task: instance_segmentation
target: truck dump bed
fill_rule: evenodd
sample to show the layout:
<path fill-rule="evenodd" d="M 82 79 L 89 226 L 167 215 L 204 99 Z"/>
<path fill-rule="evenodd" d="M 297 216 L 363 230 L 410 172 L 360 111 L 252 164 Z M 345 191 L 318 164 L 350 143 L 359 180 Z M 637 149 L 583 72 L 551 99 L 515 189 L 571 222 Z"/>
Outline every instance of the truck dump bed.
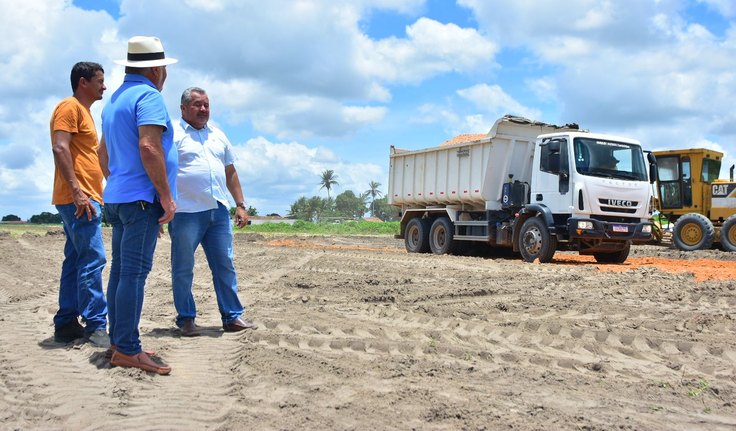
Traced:
<path fill-rule="evenodd" d="M 529 183 L 531 178 L 533 153 L 537 136 L 562 130 L 577 130 L 576 126 L 561 127 L 511 116 L 506 116 L 496 121 L 486 137 L 479 140 L 412 151 L 391 147 L 389 178 L 389 203 L 407 208 L 437 205 L 464 205 L 476 208 L 501 209 L 502 186 L 509 181 L 509 174 L 513 174 L 513 180 Z"/>

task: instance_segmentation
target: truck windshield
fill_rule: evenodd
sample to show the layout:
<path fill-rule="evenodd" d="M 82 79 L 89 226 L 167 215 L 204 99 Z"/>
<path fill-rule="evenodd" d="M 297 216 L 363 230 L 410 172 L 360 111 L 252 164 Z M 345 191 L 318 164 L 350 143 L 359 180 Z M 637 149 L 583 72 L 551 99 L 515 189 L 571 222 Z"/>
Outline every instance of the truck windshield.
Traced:
<path fill-rule="evenodd" d="M 586 138 L 574 138 L 574 149 L 575 165 L 577 172 L 584 175 L 642 181 L 647 181 L 647 170 L 642 151 L 640 146 L 627 143 Z"/>

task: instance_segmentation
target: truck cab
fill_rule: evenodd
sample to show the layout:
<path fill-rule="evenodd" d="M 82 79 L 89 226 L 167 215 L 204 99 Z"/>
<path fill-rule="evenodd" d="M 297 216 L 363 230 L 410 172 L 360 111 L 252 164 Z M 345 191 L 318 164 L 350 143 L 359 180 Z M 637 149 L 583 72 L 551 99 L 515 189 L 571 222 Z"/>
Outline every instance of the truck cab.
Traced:
<path fill-rule="evenodd" d="M 552 218 L 547 224 L 552 227 L 559 248 L 578 251 L 582 254 L 590 254 L 603 261 L 622 262 L 627 258 L 631 242 L 645 242 L 651 238 L 651 224 L 642 222 L 650 216 L 651 192 L 649 186 L 649 169 L 640 145 L 636 140 L 620 137 L 582 132 L 571 132 L 564 134 L 541 135 L 538 139 L 538 149 L 535 153 L 531 192 L 528 208 L 517 223 L 524 222 L 524 214 L 530 212 L 536 216 L 541 212 Z M 523 236 L 525 231 L 521 229 L 518 234 Z"/>

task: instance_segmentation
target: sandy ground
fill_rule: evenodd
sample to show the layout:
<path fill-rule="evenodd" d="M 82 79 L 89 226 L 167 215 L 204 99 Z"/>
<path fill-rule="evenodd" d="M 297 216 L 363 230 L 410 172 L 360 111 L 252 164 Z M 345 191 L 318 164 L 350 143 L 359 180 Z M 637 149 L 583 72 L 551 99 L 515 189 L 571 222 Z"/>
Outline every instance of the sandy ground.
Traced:
<path fill-rule="evenodd" d="M 663 247 L 636 246 L 627 265 L 603 266 L 571 254 L 557 253 L 554 263 L 539 265 L 499 256 L 468 257 L 406 254 L 401 241 L 386 237 L 268 237 L 237 234 L 235 248 L 242 298 L 260 329 L 245 333 L 223 333 L 204 256 L 199 253 L 194 287 L 204 334 L 196 338 L 182 338 L 175 328 L 169 277 L 169 239 L 161 238 L 147 287 L 141 329 L 143 344 L 174 368 L 170 376 L 158 376 L 138 370 L 111 368 L 102 350 L 80 342 L 67 345 L 53 343 L 52 317 L 56 309 L 57 284 L 64 235 L 0 235 L 0 429 L 96 429 L 341 430 L 506 430 L 734 430 L 736 421 L 736 254 L 713 250 L 687 254 Z"/>

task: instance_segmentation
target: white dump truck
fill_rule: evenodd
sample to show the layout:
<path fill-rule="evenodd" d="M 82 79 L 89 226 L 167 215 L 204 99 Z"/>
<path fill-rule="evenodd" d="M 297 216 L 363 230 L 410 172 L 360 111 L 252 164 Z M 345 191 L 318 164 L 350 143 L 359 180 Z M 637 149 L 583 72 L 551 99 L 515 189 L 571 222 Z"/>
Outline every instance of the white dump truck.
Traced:
<path fill-rule="evenodd" d="M 626 260 L 632 243 L 649 241 L 652 235 L 650 178 L 656 178 L 655 157 L 645 157 L 639 142 L 633 139 L 581 131 L 576 125 L 556 126 L 507 115 L 495 122 L 488 135 L 478 140 L 410 151 L 391 147 L 388 201 L 402 210 L 399 238 L 403 238 L 408 252 L 444 254 L 465 251 L 473 242 L 514 249 L 526 261 L 550 262 L 556 250 L 571 250 L 594 257 L 600 263 L 621 263 Z"/>

